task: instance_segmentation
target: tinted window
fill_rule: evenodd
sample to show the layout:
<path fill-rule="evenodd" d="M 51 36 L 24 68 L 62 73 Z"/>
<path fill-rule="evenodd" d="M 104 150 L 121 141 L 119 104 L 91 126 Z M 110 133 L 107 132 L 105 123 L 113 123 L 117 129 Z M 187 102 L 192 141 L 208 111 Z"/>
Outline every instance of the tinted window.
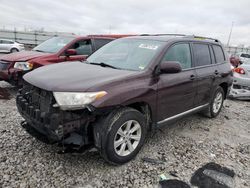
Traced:
<path fill-rule="evenodd" d="M 92 49 L 91 42 L 90 40 L 82 40 L 84 41 L 80 41 L 76 42 L 73 46 L 73 49 L 75 49 L 77 53 L 77 55 L 90 55 L 92 53 Z"/>
<path fill-rule="evenodd" d="M 191 67 L 191 57 L 189 44 L 176 44 L 169 49 L 164 57 L 163 61 L 178 61 L 181 65 L 182 69 L 192 68 Z"/>
<path fill-rule="evenodd" d="M 210 53 L 209 50 L 209 46 L 205 44 L 194 44 L 193 46 L 195 62 L 196 66 L 201 66 L 210 65 L 211 63 Z"/>
<path fill-rule="evenodd" d="M 111 41 L 111 39 L 95 39 L 95 46 L 96 50 L 97 50 L 103 46 Z"/>
<path fill-rule="evenodd" d="M 217 63 L 223 63 L 225 60 L 224 54 L 221 47 L 216 45 L 213 45 L 213 48 L 216 60 Z"/>

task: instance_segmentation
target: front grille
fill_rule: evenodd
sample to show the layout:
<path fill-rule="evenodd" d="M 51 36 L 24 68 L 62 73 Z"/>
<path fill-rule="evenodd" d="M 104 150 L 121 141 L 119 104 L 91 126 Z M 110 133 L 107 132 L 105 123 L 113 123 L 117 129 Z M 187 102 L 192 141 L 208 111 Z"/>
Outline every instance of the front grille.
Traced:
<path fill-rule="evenodd" d="M 0 70 L 7 70 L 9 66 L 10 63 L 9 62 L 1 61 L 0 62 Z"/>
<path fill-rule="evenodd" d="M 21 95 L 26 99 L 29 104 L 30 105 L 31 105 L 36 109 L 38 109 L 42 111 L 43 112 L 49 113 L 50 112 L 53 110 L 52 105 L 56 103 L 55 102 L 52 92 L 47 91 L 36 87 L 29 84 L 25 83 L 22 90 L 21 91 Z"/>
<path fill-rule="evenodd" d="M 58 109 L 52 107 L 53 104 L 55 104 L 55 100 L 53 96 L 52 92 L 47 91 L 36 87 L 26 83 L 24 83 L 23 87 L 19 92 L 17 96 L 17 105 L 19 110 L 21 114 L 29 118 L 30 121 L 34 122 L 38 122 L 44 124 L 48 124 L 54 125 L 59 123 L 57 122 L 53 122 L 53 116 L 59 116 L 54 114 L 59 111 L 58 110 Z"/>

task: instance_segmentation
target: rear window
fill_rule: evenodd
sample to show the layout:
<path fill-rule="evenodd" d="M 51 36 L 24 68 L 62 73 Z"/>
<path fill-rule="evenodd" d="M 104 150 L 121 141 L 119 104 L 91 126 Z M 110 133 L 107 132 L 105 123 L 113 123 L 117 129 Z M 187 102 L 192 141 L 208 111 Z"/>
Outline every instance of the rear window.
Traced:
<path fill-rule="evenodd" d="M 213 48 L 216 60 L 217 63 L 223 63 L 225 61 L 225 57 L 223 51 L 221 47 L 216 45 L 213 45 Z"/>
<path fill-rule="evenodd" d="M 201 66 L 210 65 L 211 63 L 211 59 L 209 50 L 209 46 L 205 44 L 193 44 L 194 57 L 195 61 L 195 65 L 197 66 Z"/>

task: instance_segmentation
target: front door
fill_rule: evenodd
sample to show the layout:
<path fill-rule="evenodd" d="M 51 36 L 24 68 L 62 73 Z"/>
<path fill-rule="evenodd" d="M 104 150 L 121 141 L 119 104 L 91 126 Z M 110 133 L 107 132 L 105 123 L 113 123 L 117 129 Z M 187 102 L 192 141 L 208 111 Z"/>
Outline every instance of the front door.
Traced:
<path fill-rule="evenodd" d="M 157 113 L 158 115 L 158 121 L 161 121 L 172 116 L 179 114 L 193 108 L 194 104 L 194 99 L 197 91 L 196 84 L 196 79 L 195 81 L 196 73 L 192 66 L 192 61 L 190 47 L 189 43 L 177 43 L 170 47 L 167 51 L 162 61 L 177 61 L 181 64 L 182 70 L 181 72 L 177 73 L 162 74 L 159 76 L 157 101 L 158 109 Z"/>
<path fill-rule="evenodd" d="M 93 52 L 91 40 L 89 39 L 87 40 L 82 40 L 78 41 L 71 46 L 70 49 L 75 49 L 76 51 L 76 55 L 74 55 L 67 57 L 67 61 L 72 61 L 83 60 L 85 59 Z"/>

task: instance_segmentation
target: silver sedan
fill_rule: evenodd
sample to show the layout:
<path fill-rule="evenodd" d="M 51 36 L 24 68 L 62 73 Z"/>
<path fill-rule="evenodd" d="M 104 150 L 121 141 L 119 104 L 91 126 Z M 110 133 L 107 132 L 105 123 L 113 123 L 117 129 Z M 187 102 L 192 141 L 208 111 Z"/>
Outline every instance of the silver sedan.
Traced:
<path fill-rule="evenodd" d="M 250 100 L 250 61 L 245 61 L 245 62 L 236 68 L 233 69 L 233 84 L 229 96 L 233 98 L 241 99 L 245 99 Z"/>
<path fill-rule="evenodd" d="M 24 45 L 14 41 L 5 39 L 0 39 L 0 52 L 9 52 L 11 53 L 20 51 L 24 50 Z"/>

